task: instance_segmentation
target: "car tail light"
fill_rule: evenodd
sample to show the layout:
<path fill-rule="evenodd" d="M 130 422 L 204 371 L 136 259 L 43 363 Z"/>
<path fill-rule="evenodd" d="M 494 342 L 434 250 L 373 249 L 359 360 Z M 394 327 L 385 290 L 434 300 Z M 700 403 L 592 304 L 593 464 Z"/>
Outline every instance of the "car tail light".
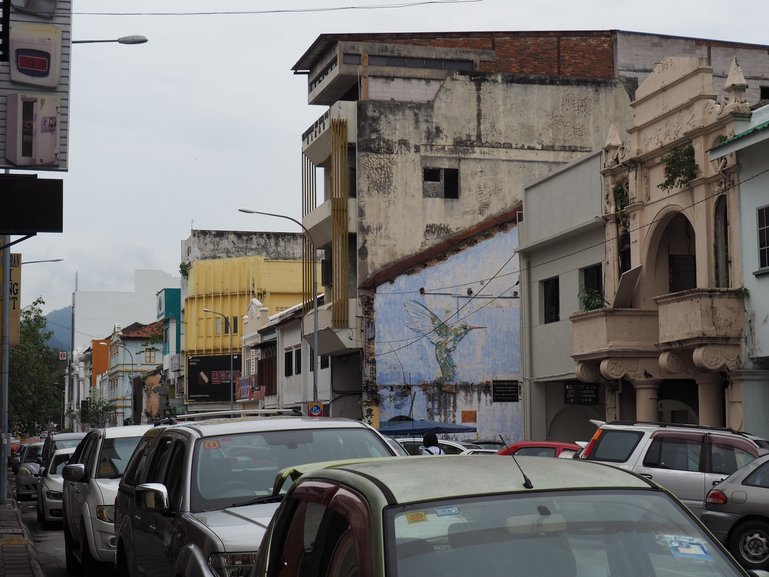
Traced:
<path fill-rule="evenodd" d="M 598 428 L 588 444 L 582 453 L 581 458 L 584 459 L 589 459 L 593 449 L 598 440 L 602 433 L 602 429 Z"/>
<path fill-rule="evenodd" d="M 728 499 L 725 493 L 718 489 L 711 489 L 708 493 L 706 497 L 706 503 L 723 505 L 727 503 Z"/>

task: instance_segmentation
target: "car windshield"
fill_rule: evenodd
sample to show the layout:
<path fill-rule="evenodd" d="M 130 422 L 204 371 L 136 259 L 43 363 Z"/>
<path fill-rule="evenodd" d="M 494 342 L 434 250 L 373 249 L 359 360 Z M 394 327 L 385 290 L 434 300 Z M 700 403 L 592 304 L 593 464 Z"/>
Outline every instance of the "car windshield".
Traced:
<path fill-rule="evenodd" d="M 482 575 L 486 577 L 506 577 L 510 575 L 574 577 L 605 575 L 621 575 L 625 577 L 714 577 L 742 575 L 723 554 L 709 535 L 670 498 L 663 492 L 620 490 L 594 490 L 510 495 L 445 501 L 389 508 L 385 517 L 386 546 L 393 577 L 420 577 L 424 575 Z"/>
<path fill-rule="evenodd" d="M 96 478 L 108 478 L 112 479 L 119 478 L 123 475 L 126 466 L 133 452 L 141 437 L 137 436 L 136 437 L 114 438 L 104 439 L 102 443 L 96 474 Z"/>
<path fill-rule="evenodd" d="M 384 440 L 367 428 L 349 428 L 329 429 L 301 429 L 245 433 L 200 439 L 196 444 L 192 476 L 191 507 L 193 511 L 202 511 L 243 504 L 260 497 L 271 496 L 276 474 L 283 468 L 309 463 L 336 460 L 393 456 L 393 452 Z"/>
<path fill-rule="evenodd" d="M 40 458 L 42 450 L 42 445 L 38 446 L 36 445 L 34 446 L 28 446 L 24 454 L 24 462 L 32 462 Z"/>

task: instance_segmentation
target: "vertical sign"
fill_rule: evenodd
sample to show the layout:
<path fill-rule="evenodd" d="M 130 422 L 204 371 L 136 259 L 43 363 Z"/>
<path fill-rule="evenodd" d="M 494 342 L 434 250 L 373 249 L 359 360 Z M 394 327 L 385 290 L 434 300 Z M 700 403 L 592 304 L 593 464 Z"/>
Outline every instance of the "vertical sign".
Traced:
<path fill-rule="evenodd" d="M 21 273 L 21 253 L 11 253 L 11 266 L 9 294 L 3 296 L 9 298 L 9 307 L 10 313 L 9 318 L 10 322 L 9 339 L 9 346 L 14 347 L 19 347 L 20 319 L 20 310 L 21 306 L 20 295 Z M 4 272 L 0 266 L 0 281 L 1 283 Z M 2 315 L 0 309 L 0 322 Z"/>

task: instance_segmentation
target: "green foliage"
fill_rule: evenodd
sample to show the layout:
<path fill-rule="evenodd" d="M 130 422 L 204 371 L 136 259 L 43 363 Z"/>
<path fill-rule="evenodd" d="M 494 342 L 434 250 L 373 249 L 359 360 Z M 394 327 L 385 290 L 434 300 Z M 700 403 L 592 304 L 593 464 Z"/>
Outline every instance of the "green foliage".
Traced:
<path fill-rule="evenodd" d="M 749 289 L 745 287 L 740 287 L 735 290 L 737 296 L 738 296 L 744 299 L 748 297 L 749 297 L 750 293 Z"/>
<path fill-rule="evenodd" d="M 624 185 L 618 183 L 614 186 L 613 191 L 615 202 L 616 209 L 618 212 L 623 210 L 629 203 L 629 198 L 628 193 Z"/>
<path fill-rule="evenodd" d="M 99 426 L 105 426 L 112 416 L 116 411 L 116 407 L 109 401 L 97 398 L 94 395 L 95 391 L 92 389 L 91 394 L 84 405 L 80 409 L 77 413 L 78 420 L 83 424 L 88 424 L 94 427 Z"/>
<path fill-rule="evenodd" d="M 58 352 L 47 344 L 53 332 L 47 329 L 46 320 L 42 313 L 43 299 L 38 298 L 30 305 L 21 310 L 20 321 L 20 342 L 18 347 L 11 348 L 9 352 L 8 408 L 9 426 L 11 431 L 32 435 L 38 433 L 52 422 L 61 424 L 66 366 L 58 357 Z"/>
<path fill-rule="evenodd" d="M 191 263 L 182 262 L 179 266 L 179 270 L 182 277 L 186 279 L 188 278 L 189 272 L 192 266 Z"/>
<path fill-rule="evenodd" d="M 674 188 L 686 186 L 692 180 L 696 177 L 697 171 L 697 167 L 694 155 L 694 149 L 691 143 L 683 146 L 673 147 L 660 158 L 665 167 L 664 171 L 665 179 L 658 187 L 663 190 L 667 191 Z"/>
<path fill-rule="evenodd" d="M 600 309 L 607 307 L 608 303 L 602 293 L 594 289 L 588 288 L 582 288 L 578 294 L 578 297 L 582 305 L 584 311 L 588 311 Z"/>

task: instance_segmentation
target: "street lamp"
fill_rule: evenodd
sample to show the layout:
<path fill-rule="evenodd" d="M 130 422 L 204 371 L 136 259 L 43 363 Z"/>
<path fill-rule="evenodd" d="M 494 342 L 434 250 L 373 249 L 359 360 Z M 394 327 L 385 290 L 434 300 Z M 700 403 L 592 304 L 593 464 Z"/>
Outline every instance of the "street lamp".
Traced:
<path fill-rule="evenodd" d="M 71 44 L 98 43 L 117 43 L 129 45 L 142 44 L 148 42 L 148 40 L 145 36 L 139 35 L 130 35 L 112 39 L 79 40 L 72 40 Z"/>
<path fill-rule="evenodd" d="M 203 312 L 214 314 L 220 316 L 224 319 L 224 327 L 225 331 L 229 332 L 230 347 L 230 399 L 231 411 L 234 411 L 234 381 L 233 358 L 234 353 L 233 344 L 233 332 L 229 317 L 220 312 L 214 311 L 207 308 L 202 308 Z"/>
<path fill-rule="evenodd" d="M 65 259 L 59 258 L 54 258 L 52 259 L 35 260 L 27 261 L 22 261 L 21 263 L 22 265 L 26 264 L 43 263 L 49 263 L 60 262 L 64 260 Z"/>
<path fill-rule="evenodd" d="M 311 362 L 313 377 L 313 402 L 317 403 L 318 399 L 318 373 L 317 358 L 319 353 L 318 342 L 318 307 L 316 269 L 317 250 L 308 229 L 299 221 L 286 215 L 264 212 L 240 207 L 239 211 L 248 214 L 255 214 L 268 216 L 290 220 L 300 226 L 304 232 L 311 246 L 312 254 L 312 275 L 313 311 L 313 351 Z"/>

